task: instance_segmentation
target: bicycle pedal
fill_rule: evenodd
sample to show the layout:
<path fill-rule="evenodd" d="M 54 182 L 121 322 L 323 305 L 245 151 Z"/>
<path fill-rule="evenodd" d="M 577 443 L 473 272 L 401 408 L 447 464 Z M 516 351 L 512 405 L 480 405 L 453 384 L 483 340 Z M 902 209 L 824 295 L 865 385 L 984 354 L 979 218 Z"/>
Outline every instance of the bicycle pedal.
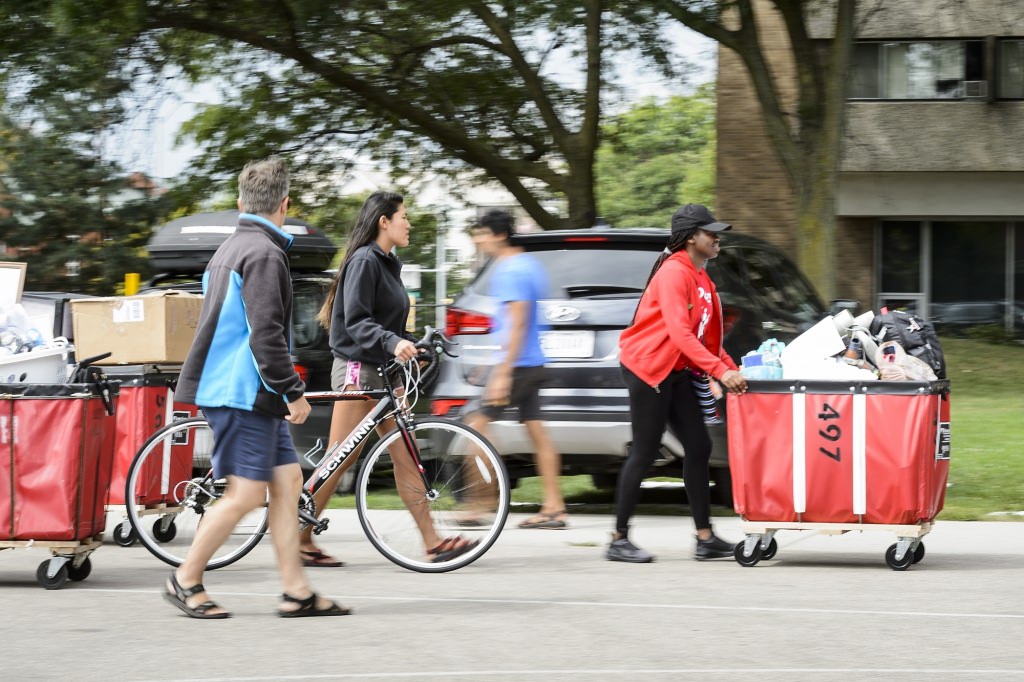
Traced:
<path fill-rule="evenodd" d="M 329 523 L 329 519 L 325 518 L 317 521 L 317 523 L 313 525 L 313 534 L 318 535 L 327 530 Z"/>

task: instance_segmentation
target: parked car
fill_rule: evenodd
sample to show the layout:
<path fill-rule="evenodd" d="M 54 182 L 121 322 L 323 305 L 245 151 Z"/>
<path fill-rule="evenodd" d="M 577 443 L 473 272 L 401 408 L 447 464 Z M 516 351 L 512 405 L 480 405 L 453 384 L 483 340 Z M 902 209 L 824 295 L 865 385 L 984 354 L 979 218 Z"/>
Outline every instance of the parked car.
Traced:
<path fill-rule="evenodd" d="M 546 385 L 540 392 L 543 418 L 563 458 L 563 474 L 590 474 L 598 487 L 613 487 L 631 442 L 628 395 L 620 373 L 618 342 L 620 331 L 629 325 L 655 259 L 668 241 L 669 230 L 596 228 L 517 235 L 518 242 L 547 269 L 551 296 L 539 303 L 548 328 L 541 341 L 549 360 Z M 736 361 L 769 337 L 789 342 L 828 313 L 810 283 L 784 254 L 767 242 L 748 235 L 728 233 L 723 236 L 720 256 L 709 263 L 709 271 L 718 288 L 723 306 L 726 349 Z M 491 333 L 499 302 L 487 294 L 492 268 L 487 263 L 447 310 L 446 333 L 457 345 L 452 350 L 458 357 L 446 360 L 433 393 L 432 412 L 459 419 L 468 400 L 477 397 L 497 343 Z M 531 442 L 511 412 L 494 422 L 489 435 L 505 459 L 512 479 L 534 475 Z M 714 444 L 711 465 L 718 503 L 732 503 L 724 425 L 710 428 Z M 684 453 L 678 439 L 666 433 L 661 455 L 650 475 L 681 476 Z"/>
<path fill-rule="evenodd" d="M 325 391 L 331 388 L 330 375 L 333 361 L 327 333 L 315 319 L 333 282 L 334 272 L 326 270 L 338 249 L 326 234 L 306 222 L 287 217 L 284 227 L 295 239 L 289 252 L 293 293 L 292 352 L 295 366 L 309 391 Z M 171 289 L 200 293 L 202 274 L 212 254 L 237 224 L 238 211 L 193 214 L 170 222 L 154 233 L 147 246 L 151 267 L 161 272 L 144 285 L 140 292 Z M 304 424 L 289 426 L 304 469 L 312 466 L 300 457 L 315 446 L 320 438 L 326 447 L 333 407 L 329 404 L 312 405 L 311 414 Z"/>
<path fill-rule="evenodd" d="M 327 391 L 331 389 L 330 374 L 333 361 L 326 330 L 322 328 L 315 318 L 333 282 L 333 274 L 328 272 L 320 273 L 292 272 L 293 298 L 292 345 L 293 362 L 308 391 Z M 329 434 L 332 406 L 328 404 L 312 405 L 310 416 L 303 425 L 289 425 L 299 457 L 315 446 L 318 439 L 322 439 L 325 446 Z M 201 293 L 201 278 L 166 274 L 154 278 L 145 284 L 140 293 L 170 289 Z M 311 464 L 299 459 L 304 468 L 311 468 Z"/>

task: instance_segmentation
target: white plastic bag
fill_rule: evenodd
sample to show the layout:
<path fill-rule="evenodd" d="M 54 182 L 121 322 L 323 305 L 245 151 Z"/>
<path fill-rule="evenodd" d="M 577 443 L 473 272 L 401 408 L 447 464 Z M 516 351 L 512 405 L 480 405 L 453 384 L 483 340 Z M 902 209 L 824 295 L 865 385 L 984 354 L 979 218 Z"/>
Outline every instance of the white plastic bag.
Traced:
<path fill-rule="evenodd" d="M 929 365 L 920 359 L 906 353 L 900 344 L 894 341 L 885 341 L 878 348 L 875 358 L 875 363 L 879 370 L 881 380 L 892 381 L 906 380 L 913 381 L 936 381 L 937 377 Z"/>
<path fill-rule="evenodd" d="M 9 307 L 0 309 L 0 355 L 4 356 L 27 352 L 43 344 L 43 339 L 24 309 L 19 303 Z"/>

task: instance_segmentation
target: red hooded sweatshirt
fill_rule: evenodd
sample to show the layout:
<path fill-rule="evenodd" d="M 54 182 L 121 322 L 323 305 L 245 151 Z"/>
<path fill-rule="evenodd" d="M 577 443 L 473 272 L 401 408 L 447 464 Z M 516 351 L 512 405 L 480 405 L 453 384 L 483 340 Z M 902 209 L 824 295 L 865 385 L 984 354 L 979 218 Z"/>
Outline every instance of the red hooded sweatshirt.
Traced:
<path fill-rule="evenodd" d="M 689 368 L 720 378 L 724 372 L 738 367 L 722 348 L 723 328 L 721 306 L 714 284 L 704 269 L 698 271 L 686 250 L 679 250 L 665 260 L 649 283 L 640 300 L 633 323 L 621 333 L 619 342 L 621 363 L 650 386 L 656 387 L 674 370 Z M 707 318 L 703 323 L 703 344 L 700 339 L 702 319 L 706 314 Z"/>

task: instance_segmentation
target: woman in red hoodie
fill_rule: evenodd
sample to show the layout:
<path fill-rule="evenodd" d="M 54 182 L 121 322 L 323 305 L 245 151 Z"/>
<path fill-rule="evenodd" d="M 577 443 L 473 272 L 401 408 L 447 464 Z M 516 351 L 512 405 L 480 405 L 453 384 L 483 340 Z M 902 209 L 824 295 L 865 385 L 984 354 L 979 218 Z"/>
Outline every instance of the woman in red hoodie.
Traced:
<path fill-rule="evenodd" d="M 685 447 L 684 478 L 697 533 L 696 560 L 732 557 L 734 546 L 713 534 L 710 521 L 710 489 L 708 465 L 712 446 L 704 421 L 704 411 L 696 393 L 693 379 L 710 376 L 729 390 L 741 393 L 746 390 L 746 381 L 722 346 L 723 330 L 721 308 L 716 289 L 705 269 L 706 262 L 719 254 L 720 233 L 732 227 L 716 220 L 704 205 L 688 204 L 674 212 L 668 245 L 655 264 L 631 325 L 622 332 L 619 343 L 623 377 L 629 392 L 633 442 L 618 481 L 616 497 L 616 530 L 606 554 L 608 560 L 644 563 L 655 560 L 652 554 L 632 544 L 628 538 L 629 521 L 640 496 L 640 485 L 657 456 L 666 425 Z"/>

